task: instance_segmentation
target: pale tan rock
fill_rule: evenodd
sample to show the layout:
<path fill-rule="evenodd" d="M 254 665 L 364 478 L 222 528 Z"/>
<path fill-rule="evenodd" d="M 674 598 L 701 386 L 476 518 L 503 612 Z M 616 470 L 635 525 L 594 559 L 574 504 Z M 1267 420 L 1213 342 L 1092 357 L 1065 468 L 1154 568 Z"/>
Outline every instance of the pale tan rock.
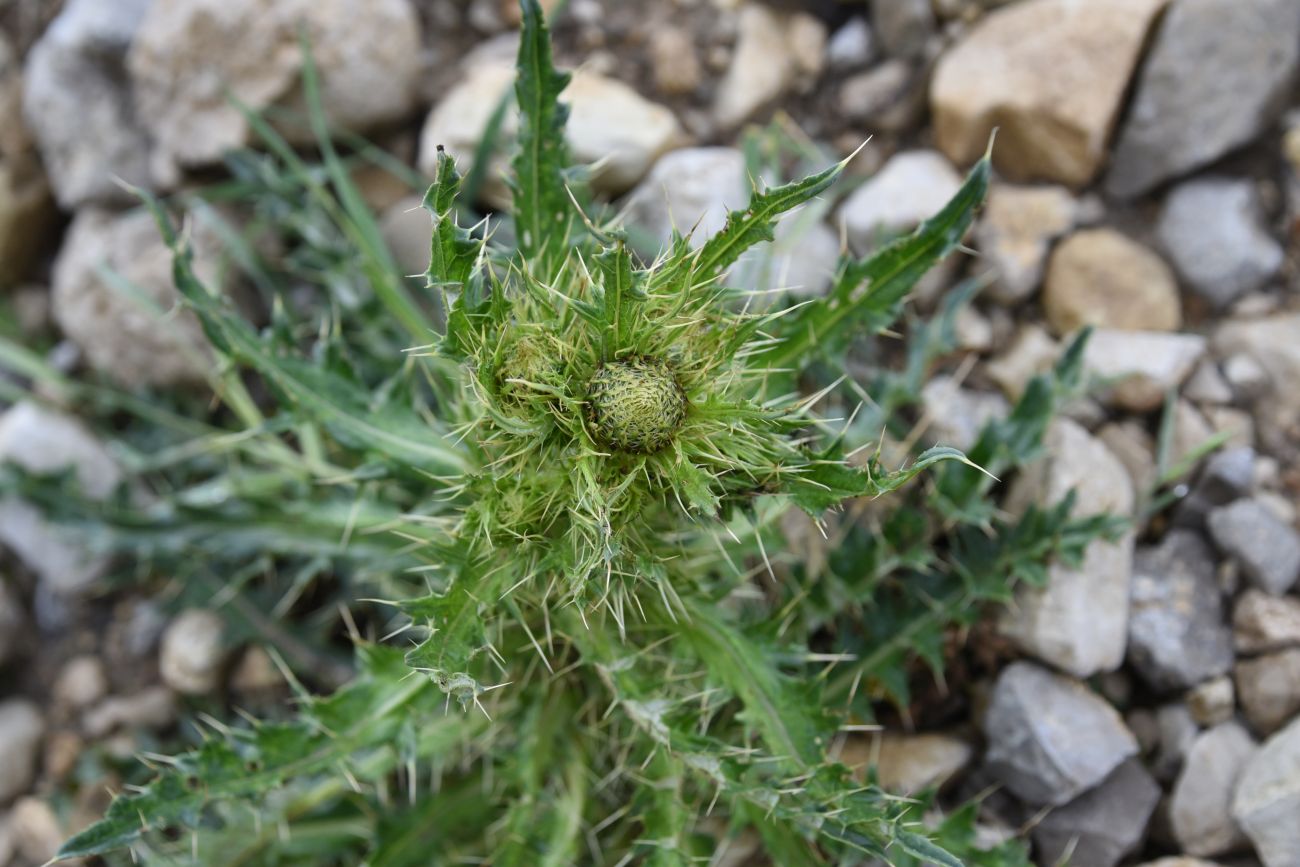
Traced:
<path fill-rule="evenodd" d="M 224 658 L 223 637 L 224 626 L 219 616 L 210 611 L 198 609 L 188 609 L 180 614 L 168 627 L 162 638 L 159 669 L 164 682 L 177 691 L 188 694 L 203 694 L 216 689 Z"/>
<path fill-rule="evenodd" d="M 151 5 L 131 45 L 128 61 L 138 116 L 147 125 L 155 143 L 155 175 L 165 177 L 180 167 L 215 163 L 225 151 L 251 142 L 250 125 L 229 98 L 230 94 L 255 111 L 277 106 L 303 110 L 301 79 L 303 56 L 298 33 L 305 28 L 319 73 L 323 108 L 333 124 L 361 130 L 401 118 L 415 107 L 421 50 L 418 18 L 409 0 L 280 0 L 269 4 L 254 0 L 164 0 Z M 294 140 L 310 140 L 313 134 L 302 125 L 284 129 Z"/>
<path fill-rule="evenodd" d="M 690 93 L 698 87 L 702 79 L 702 68 L 689 31 L 674 27 L 664 27 L 651 32 L 649 43 L 651 62 L 656 85 L 661 92 L 673 95 Z"/>
<path fill-rule="evenodd" d="M 879 733 L 849 739 L 838 759 L 865 778 L 867 768 L 874 767 L 881 787 L 887 791 L 902 794 L 912 794 L 928 788 L 941 786 L 968 765 L 973 755 L 973 749 L 967 741 L 949 735 L 932 733 L 920 734 Z"/>
<path fill-rule="evenodd" d="M 815 75 L 820 69 L 809 68 L 814 63 L 819 67 L 826 38 L 825 28 L 819 21 L 804 13 L 789 14 L 776 11 L 760 3 L 748 3 L 740 11 L 737 44 L 725 76 L 718 86 L 714 102 L 714 114 L 721 127 L 732 128 L 749 119 L 762 107 L 774 101 L 792 89 L 801 76 Z"/>
<path fill-rule="evenodd" d="M 1013 339 L 1011 345 L 1004 352 L 988 363 L 985 370 L 1011 401 L 1018 400 L 1031 379 L 1035 376 L 1051 369 L 1059 356 L 1061 348 L 1046 331 L 1033 323 L 1023 326 Z"/>
<path fill-rule="evenodd" d="M 1109 404 L 1136 412 L 1148 412 L 1162 405 L 1167 389 L 1179 387 L 1206 351 L 1206 339 L 1198 335 L 1148 331 L 1133 331 L 1099 328 L 1091 335 L 1085 348 L 1083 363 L 1088 376 L 1106 388 L 1100 396 Z"/>
<path fill-rule="evenodd" d="M 989 295 L 1000 303 L 1013 304 L 1031 296 L 1039 286 L 1051 242 L 1071 229 L 1078 218 L 1079 202 L 1062 186 L 1022 186 L 998 183 L 992 186 L 985 207 L 975 231 L 975 239 L 982 254 L 994 268 L 998 279 L 989 288 Z"/>
<path fill-rule="evenodd" d="M 1176 279 L 1172 271 L 1156 253 L 1111 229 L 1100 228 L 1079 231 L 1058 244 L 1049 260 L 1043 294 L 1043 302 L 1048 321 L 1058 334 L 1067 334 L 1084 325 L 1129 330 L 1176 331 L 1181 323 L 1181 307 Z"/>
<path fill-rule="evenodd" d="M 1015 600 L 999 620 L 1000 631 L 1026 652 L 1080 678 L 1116 669 L 1124 661 L 1133 566 L 1134 534 L 1129 532 L 1114 540 L 1095 540 L 1086 547 L 1082 563 L 1072 568 L 1056 562 L 1049 567 L 1048 580 L 1042 587 L 1020 586 Z M 1053 421 L 1044 439 L 1045 456 L 1024 470 L 1011 487 L 1003 508 L 1016 515 L 1033 503 L 1044 505 L 1058 503 L 1068 492 L 1075 492 L 1073 514 L 1080 517 L 1103 512 L 1119 516 L 1132 515 L 1136 496 L 1127 469 L 1100 441 L 1077 424 L 1064 418 Z"/>
<path fill-rule="evenodd" d="M 54 268 L 52 294 L 55 318 L 63 332 L 82 349 L 89 365 L 125 387 L 166 386 L 203 381 L 211 363 L 210 347 L 195 316 L 183 307 L 173 281 L 173 258 L 152 216 L 142 209 L 119 215 L 94 208 L 82 210 L 69 228 Z M 213 229 L 198 221 L 191 236 L 196 274 L 207 286 L 219 287 L 219 241 Z"/>
<path fill-rule="evenodd" d="M 992 128 L 1001 128 L 993 156 L 1000 171 L 1011 180 L 1047 179 L 1076 187 L 1085 185 L 1098 171 L 1130 78 L 1153 20 L 1164 6 L 1166 0 L 1026 0 L 989 13 L 939 61 L 930 86 L 936 141 L 955 163 L 969 164 L 985 151 Z"/>

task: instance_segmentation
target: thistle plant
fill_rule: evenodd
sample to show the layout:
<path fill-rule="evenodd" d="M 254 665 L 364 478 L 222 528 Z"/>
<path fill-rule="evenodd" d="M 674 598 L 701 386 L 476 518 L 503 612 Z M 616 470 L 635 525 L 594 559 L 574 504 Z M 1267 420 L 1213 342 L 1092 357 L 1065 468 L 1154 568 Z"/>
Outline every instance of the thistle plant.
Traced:
<path fill-rule="evenodd" d="M 270 323 L 261 331 L 195 277 L 186 244 L 161 203 L 146 198 L 175 254 L 174 281 L 220 358 L 212 382 L 228 410 L 205 422 L 131 396 L 70 381 L 12 343 L 0 344 L 0 359 L 64 400 L 134 415 L 140 422 L 119 437 L 136 481 L 157 495 L 82 507 L 71 481 L 7 473 L 6 483 L 80 531 L 83 539 L 175 575 L 226 599 L 337 580 L 341 603 L 368 613 L 377 635 L 354 633 L 356 672 L 330 697 L 315 697 L 293 679 L 300 700 L 291 718 L 211 729 L 194 751 L 148 759 L 150 777 L 115 799 L 105 818 L 66 842 L 61 858 L 127 851 L 146 864 L 704 864 L 746 834 L 778 865 L 844 863 L 865 853 L 895 863 L 1024 863 L 1014 843 L 987 854 L 973 845 L 973 807 L 928 830 L 918 821 L 926 800 L 897 800 L 836 761 L 845 733 L 872 720 L 882 698 L 906 708 L 913 659 L 940 671 L 946 631 L 974 622 L 983 602 L 1005 598 L 1014 579 L 1039 580 L 1049 557 L 1075 558 L 1101 525 L 1068 519 L 1069 503 L 1008 520 L 989 505 L 994 478 L 1033 456 L 1058 396 L 1076 384 L 1080 343 L 965 455 L 940 445 L 890 466 L 880 444 L 906 422 L 928 369 L 953 347 L 952 320 L 977 287 L 963 285 L 928 323 L 912 322 L 902 372 L 879 371 L 854 391 L 837 375 L 850 345 L 895 326 L 915 280 L 961 243 L 988 186 L 988 158 L 976 165 L 953 200 L 921 228 L 862 259 L 845 257 L 825 298 L 770 306 L 727 282 L 742 252 L 772 237 L 777 218 L 828 192 L 845 162 L 754 194 L 711 239 L 679 236 L 652 262 L 638 259 L 622 230 L 587 206 L 565 156 L 563 87 L 537 2 L 525 0 L 516 93 L 521 119 L 513 182 L 514 250 L 497 247 L 490 220 L 462 226 L 456 158 L 444 152 L 423 205 L 433 221 L 430 267 L 416 291 L 399 278 L 316 110 L 324 166 L 317 172 L 253 115 L 274 156 L 237 159 L 236 178 L 322 224 L 298 239 L 332 237 L 355 256 L 358 293 L 329 293 L 324 315 L 295 309 L 263 268 Z M 781 519 L 790 508 L 803 510 L 833 542 L 821 569 L 788 553 Z M 899 506 L 869 518 L 853 508 L 823 525 L 828 509 L 893 492 Z M 319 91 L 310 63 L 304 80 L 309 104 Z M 250 382 L 262 383 L 273 401 L 256 400 Z M 905 484 L 930 468 L 929 485 Z"/>

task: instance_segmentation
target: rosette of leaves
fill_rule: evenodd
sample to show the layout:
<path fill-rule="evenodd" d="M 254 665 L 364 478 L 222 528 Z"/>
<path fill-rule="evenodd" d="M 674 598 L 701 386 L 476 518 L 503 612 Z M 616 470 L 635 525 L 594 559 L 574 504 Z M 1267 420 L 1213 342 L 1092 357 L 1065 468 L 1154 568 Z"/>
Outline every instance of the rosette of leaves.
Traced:
<path fill-rule="evenodd" d="M 754 193 L 711 239 L 678 238 L 652 262 L 637 259 L 620 230 L 583 211 L 564 148 L 566 74 L 555 70 L 539 4 L 525 0 L 515 95 L 521 117 L 513 184 L 514 250 L 495 246 L 489 224 L 460 225 L 456 160 L 444 152 L 424 204 L 434 223 L 430 263 L 420 292 L 399 279 L 315 112 L 332 197 L 267 123 L 250 118 L 339 237 L 333 251 L 363 250 L 357 277 L 371 295 L 336 293 L 326 320 L 308 322 L 275 290 L 269 324 L 261 331 L 196 279 L 187 247 L 159 203 L 148 200 L 175 255 L 175 282 L 221 359 L 212 379 L 234 429 L 173 417 L 145 401 L 97 390 L 83 405 L 133 413 L 170 446 L 136 464 L 158 497 L 81 509 L 67 484 L 9 473 L 7 482 L 102 545 L 183 572 L 209 560 L 238 575 L 270 563 L 338 573 L 367 588 L 389 637 L 358 643 L 356 675 L 325 699 L 302 690 L 292 719 L 214 730 L 196 751 L 148 760 L 157 775 L 117 797 L 104 819 L 67 841 L 60 858 L 129 851 L 142 862 L 406 865 L 479 860 L 496 865 L 698 864 L 743 834 L 756 834 L 770 859 L 784 865 L 831 863 L 863 853 L 897 862 L 960 863 L 923 830 L 912 807 L 855 778 L 834 759 L 841 728 L 868 719 L 875 696 L 903 700 L 910 657 L 941 665 L 930 644 L 1008 588 L 1008 575 L 1033 580 L 1051 556 L 1077 556 L 1097 526 L 1068 521 L 1068 506 L 1007 522 L 982 505 L 993 481 L 955 449 L 934 447 L 891 469 L 874 456 L 846 460 L 843 427 L 817 413 L 837 383 L 805 392 L 807 368 L 840 366 L 850 343 L 893 326 L 919 276 L 958 246 L 986 192 L 990 165 L 980 160 L 952 201 L 921 228 L 862 259 L 845 257 L 825 298 L 754 312 L 751 296 L 728 286 L 728 272 L 747 248 L 772 239 L 776 219 L 829 190 L 845 163 Z M 843 540 L 862 560 L 764 592 L 755 577 L 790 573 L 780 536 L 781 515 L 793 506 L 816 517 L 850 499 L 894 492 L 930 466 L 940 471 L 927 506 L 960 528 L 950 539 L 913 531 L 920 503 L 879 533 L 867 527 Z M 1031 457 L 1059 392 L 1077 377 L 1077 346 L 1055 375 L 1037 379 L 1009 420 L 989 428 L 972 458 L 997 473 Z M 913 402 L 929 363 L 951 347 L 951 324 L 967 290 L 915 334 L 906 372 L 869 382 L 876 423 Z M 7 343 L 0 360 L 73 400 L 85 391 Z M 975 854 L 969 834 L 938 832 L 952 850 Z M 257 379 L 270 400 L 257 401 L 240 371 Z M 304 87 L 311 103 L 318 87 L 309 62 Z M 428 311 L 437 298 L 446 317 L 439 329 Z M 385 354 L 402 334 L 416 349 Z M 907 596 L 906 569 L 926 593 Z M 382 310 L 383 322 L 352 312 Z"/>

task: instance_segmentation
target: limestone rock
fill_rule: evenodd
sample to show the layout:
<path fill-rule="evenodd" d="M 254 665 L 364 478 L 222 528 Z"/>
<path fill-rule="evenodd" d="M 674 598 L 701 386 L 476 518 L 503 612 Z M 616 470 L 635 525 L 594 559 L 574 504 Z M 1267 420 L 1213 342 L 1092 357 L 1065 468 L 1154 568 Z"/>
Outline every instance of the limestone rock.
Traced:
<path fill-rule="evenodd" d="M 856 249 L 864 251 L 911 230 L 940 210 L 960 188 L 961 178 L 949 162 L 938 152 L 926 150 L 900 152 L 895 155 L 871 178 L 852 193 L 841 206 L 839 216 L 845 227 L 850 242 Z"/>
<path fill-rule="evenodd" d="M 1136 412 L 1148 412 L 1161 406 L 1168 389 L 1178 387 L 1189 374 L 1206 350 L 1206 339 L 1198 335 L 1147 331 L 1128 331 L 1098 327 L 1091 336 L 1084 351 L 1084 368 L 1090 378 L 1109 385 L 1102 396 L 1107 403 Z"/>
<path fill-rule="evenodd" d="M 988 422 L 1006 417 L 1010 410 L 1010 405 L 1000 394 L 961 389 L 951 377 L 940 375 L 931 379 L 921 391 L 921 401 L 925 416 L 929 421 L 925 436 L 937 445 L 948 445 L 964 450 L 971 448 Z"/>
<path fill-rule="evenodd" d="M 1235 671 L 1236 687 L 1245 716 L 1253 728 L 1262 735 L 1267 735 L 1278 729 L 1300 710 L 1300 649 L 1290 648 L 1240 662 Z"/>
<path fill-rule="evenodd" d="M 1051 369 L 1058 359 L 1061 348 L 1045 330 L 1036 324 L 1028 323 L 1019 330 L 1006 350 L 987 364 L 986 371 L 992 380 L 998 385 L 1009 400 L 1017 401 L 1033 377 Z"/>
<path fill-rule="evenodd" d="M 11 461 L 31 472 L 48 473 L 71 468 L 83 493 L 91 499 L 103 499 L 110 495 L 121 481 L 122 473 L 117 463 L 100 442 L 76 419 L 31 403 L 19 403 L 0 416 L 0 462 Z M 35 507 L 14 497 L 0 498 L 0 539 L 53 591 L 67 593 L 81 590 L 98 578 L 107 566 L 107 556 L 84 550 L 65 530 L 48 522 Z"/>
<path fill-rule="evenodd" d="M 150 0 L 70 0 L 32 49 L 26 63 L 23 97 L 24 118 L 36 140 L 58 202 L 68 210 L 93 202 L 130 201 L 130 194 L 117 185 L 115 177 L 140 186 L 148 186 L 149 139 L 133 106 L 132 92 L 126 82 L 125 65 L 128 48 L 150 4 Z"/>
<path fill-rule="evenodd" d="M 838 759 L 864 776 L 867 767 L 874 767 L 881 787 L 890 793 L 913 794 L 928 788 L 941 786 L 968 765 L 973 755 L 972 746 L 963 739 L 949 735 L 931 733 L 908 735 L 893 732 L 850 739 Z"/>
<path fill-rule="evenodd" d="M 1300 5 L 1290 0 L 1175 0 L 1162 21 L 1137 82 L 1126 122 L 1118 138 L 1106 186 L 1116 196 L 1136 196 L 1167 180 L 1206 164 L 1254 139 L 1271 123 L 1286 98 L 1300 62 Z"/>
<path fill-rule="evenodd" d="M 1300 718 L 1266 741 L 1250 760 L 1241 774 L 1232 803 L 1232 813 L 1253 845 L 1257 855 L 1266 867 L 1296 867 L 1300 862 L 1300 822 L 1295 821 L 1300 812 Z"/>
<path fill-rule="evenodd" d="M 989 13 L 939 60 L 932 80 L 931 95 L 936 141 L 953 162 L 967 165 L 984 153 L 993 127 L 1001 127 L 993 158 L 1000 171 L 1012 181 L 1043 179 L 1080 187 L 1093 178 L 1105 156 L 1107 141 L 1150 26 L 1164 5 L 1164 0 L 1091 0 L 1085 4 L 1066 0 L 1024 0 Z"/>
<path fill-rule="evenodd" d="M 997 279 L 987 291 L 991 298 L 1005 304 L 1014 304 L 1031 296 L 1039 288 L 1050 244 L 1073 227 L 1078 217 L 1078 201 L 1062 186 L 1018 186 L 998 183 L 991 187 L 987 202 L 975 231 L 975 238 L 982 255 L 995 271 Z"/>
<path fill-rule="evenodd" d="M 923 56 L 928 42 L 935 32 L 936 23 L 930 0 L 891 0 L 891 2 L 876 3 L 871 6 L 873 28 L 885 52 L 890 56 L 916 59 Z"/>
<path fill-rule="evenodd" d="M 1048 321 L 1058 334 L 1067 334 L 1086 324 L 1122 330 L 1175 331 L 1181 325 L 1181 307 L 1176 279 L 1169 268 L 1157 254 L 1110 228 L 1080 230 L 1057 245 L 1049 261 L 1043 295 L 1043 301 Z"/>
<path fill-rule="evenodd" d="M 1033 663 L 1015 662 L 1000 672 L 982 726 L 989 743 L 986 759 L 991 773 L 1017 796 L 1033 805 L 1062 805 L 1102 782 L 1112 771 L 1137 751 L 1137 742 L 1111 706 L 1076 680 L 1053 674 Z"/>
<path fill-rule="evenodd" d="M 1002 616 L 999 629 L 1026 652 L 1080 678 L 1115 669 L 1123 662 L 1126 643 L 1134 537 L 1128 533 L 1116 541 L 1094 540 L 1086 549 L 1082 563 L 1075 569 L 1056 562 L 1049 566 L 1047 583 L 1043 587 L 1021 586 L 1016 592 L 1016 602 Z M 1048 457 L 1025 469 L 1009 493 L 1005 507 L 1014 514 L 1030 502 L 1052 505 L 1074 490 L 1074 514 L 1080 516 L 1106 512 L 1122 516 L 1131 514 L 1136 498 L 1126 469 L 1104 445 L 1076 423 L 1060 418 L 1051 425 L 1044 440 Z"/>
<path fill-rule="evenodd" d="M 740 11 L 737 44 L 728 69 L 716 92 L 713 113 L 722 127 L 733 128 L 751 117 L 756 111 L 790 91 L 802 76 L 816 75 L 817 70 L 809 68 L 813 57 L 822 57 L 827 33 L 820 21 L 805 13 L 781 13 L 759 3 L 748 3 Z"/>
<path fill-rule="evenodd" d="M 1241 840 L 1241 832 L 1231 811 L 1233 793 L 1242 770 L 1256 752 L 1257 745 L 1246 730 L 1234 722 L 1228 722 L 1200 734 L 1193 743 L 1170 797 L 1169 816 L 1173 833 L 1184 852 L 1198 856 L 1208 856 L 1230 852 Z"/>
<path fill-rule="evenodd" d="M 300 27 L 305 29 L 319 73 L 322 106 L 332 124 L 359 131 L 404 118 L 415 107 L 420 66 L 420 30 L 415 10 L 407 0 L 370 0 L 362 5 L 345 0 L 282 0 L 269 4 L 254 0 L 192 0 L 146 4 L 148 9 L 129 51 L 128 64 L 140 120 L 146 124 L 156 146 L 154 170 L 160 178 L 174 175 L 176 168 L 214 164 L 226 151 L 249 144 L 253 136 L 245 118 L 229 99 L 230 94 L 256 112 L 270 107 L 305 108 L 301 85 L 303 56 L 299 40 Z M 294 141 L 310 141 L 313 137 L 304 124 L 283 129 Z"/>
<path fill-rule="evenodd" d="M 1248 588 L 1238 599 L 1233 614 L 1233 628 L 1234 642 L 1237 652 L 1245 654 L 1268 652 L 1300 646 L 1300 600 L 1290 596 L 1274 596 L 1253 588 Z"/>
<path fill-rule="evenodd" d="M 69 228 L 54 268 L 52 294 L 55 316 L 62 331 L 82 349 L 89 364 L 124 387 L 163 386 L 204 381 L 210 362 L 210 347 L 195 316 L 183 307 L 173 282 L 172 254 L 160 236 L 152 216 L 142 209 L 119 215 L 96 209 L 81 211 Z M 219 240 L 214 231 L 199 221 L 192 236 L 195 272 L 206 285 L 219 287 Z M 162 312 L 152 311 L 122 288 L 122 282 Z M 118 284 L 103 272 L 104 267 L 117 275 Z"/>
<path fill-rule="evenodd" d="M 1252 359 L 1266 372 L 1271 388 L 1271 394 L 1284 409 L 1300 415 L 1300 389 L 1293 387 L 1300 377 L 1300 313 L 1283 313 L 1257 319 L 1230 320 L 1217 330 L 1213 338 L 1214 349 L 1221 358 L 1241 353 Z"/>
<path fill-rule="evenodd" d="M 224 655 L 222 640 L 224 628 L 221 618 L 212 612 L 198 609 L 188 609 L 176 617 L 164 632 L 160 654 L 160 673 L 165 683 L 180 692 L 188 694 L 203 694 L 216 689 Z"/>

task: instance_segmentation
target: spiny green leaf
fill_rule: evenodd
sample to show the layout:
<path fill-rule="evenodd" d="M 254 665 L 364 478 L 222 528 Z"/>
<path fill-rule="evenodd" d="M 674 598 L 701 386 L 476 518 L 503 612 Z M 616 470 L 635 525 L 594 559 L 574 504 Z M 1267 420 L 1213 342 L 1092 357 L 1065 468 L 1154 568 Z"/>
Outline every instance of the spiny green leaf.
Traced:
<path fill-rule="evenodd" d="M 455 202 L 460 186 L 460 178 L 453 158 L 438 145 L 437 156 L 437 176 L 424 197 L 422 206 L 431 216 L 434 225 L 432 238 L 430 263 L 426 272 L 426 285 L 430 288 L 461 290 L 469 279 L 482 249 L 482 243 L 471 238 L 469 232 L 456 224 Z"/>
<path fill-rule="evenodd" d="M 659 285 L 677 286 L 707 283 L 717 279 L 748 249 L 758 243 L 772 240 L 777 218 L 827 190 L 842 171 L 846 163 L 842 161 L 816 174 L 764 191 L 755 191 L 747 207 L 729 212 L 725 227 L 693 252 L 683 245 L 677 247 L 673 258 L 654 277 Z"/>
<path fill-rule="evenodd" d="M 544 14 L 538 0 L 521 0 L 522 30 L 517 64 L 516 97 L 520 112 L 519 150 L 514 160 L 514 212 L 521 258 L 541 280 L 548 281 L 556 274 L 566 257 L 577 215 L 565 186 L 564 173 L 568 159 L 564 130 L 569 108 L 557 100 L 572 76 L 555 69 Z"/>
<path fill-rule="evenodd" d="M 331 697 L 308 703 L 299 719 L 289 723 L 265 723 L 251 729 L 232 730 L 227 738 L 214 737 L 194 752 L 171 758 L 154 781 L 137 793 L 116 797 L 104 818 L 68 840 L 58 851 L 58 860 L 99 855 L 131 844 L 146 832 L 171 826 L 194 827 L 201 821 L 204 809 L 212 802 L 254 796 L 279 787 L 288 779 L 337 769 L 338 764 L 362 749 L 387 747 L 404 720 L 403 710 L 429 692 L 427 681 L 410 677 L 399 653 L 389 648 L 365 646 L 359 649 L 363 672 L 355 680 Z M 449 747 L 465 729 L 460 717 L 453 715 L 425 722 L 442 733 Z"/>
<path fill-rule="evenodd" d="M 785 763 L 795 767 L 808 767 L 824 761 L 826 729 L 819 703 L 812 700 L 799 683 L 779 670 L 766 650 L 746 637 L 732 625 L 725 622 L 711 609 L 695 603 L 689 610 L 689 619 L 678 625 L 683 635 L 692 645 L 713 676 L 739 697 L 745 708 L 745 715 L 773 752 Z"/>
<path fill-rule="evenodd" d="M 892 472 L 882 471 L 874 456 L 865 469 L 856 468 L 844 463 L 839 445 L 832 445 L 807 464 L 799 474 L 792 475 L 784 491 L 790 493 L 795 503 L 814 517 L 850 498 L 862 496 L 878 496 L 896 490 L 928 467 L 946 461 L 955 461 L 974 467 L 970 460 L 958 449 L 940 446 L 932 447 L 921 454 L 908 466 Z"/>
<path fill-rule="evenodd" d="M 602 355 L 606 361 L 612 360 L 631 345 L 638 306 L 644 299 L 644 293 L 639 285 L 645 280 L 642 274 L 633 272 L 630 252 L 622 239 L 617 239 L 613 245 L 596 256 L 596 263 L 602 291 L 602 304 L 600 316 Z"/>
<path fill-rule="evenodd" d="M 859 260 L 845 262 L 827 296 L 805 305 L 779 321 L 778 342 L 760 356 L 763 362 L 776 369 L 796 366 L 811 355 L 830 355 L 842 348 L 853 335 L 878 333 L 895 321 L 909 292 L 925 273 L 959 245 L 986 196 L 990 172 L 990 161 L 987 155 L 974 166 L 956 195 L 941 211 L 910 234 Z"/>
<path fill-rule="evenodd" d="M 177 287 L 199 318 L 205 333 L 216 349 L 255 368 L 281 396 L 286 405 L 302 410 L 307 416 L 326 425 L 337 438 L 357 449 L 379 452 L 409 467 L 438 475 L 456 475 L 468 469 L 467 459 L 433 423 L 407 407 L 389 404 L 373 409 L 367 406 L 367 397 L 355 386 L 330 373 L 295 358 L 277 356 L 247 322 L 232 312 L 197 279 L 192 268 L 192 252 L 180 242 L 159 202 L 144 191 L 137 191 L 154 215 L 173 254 L 173 276 Z"/>

